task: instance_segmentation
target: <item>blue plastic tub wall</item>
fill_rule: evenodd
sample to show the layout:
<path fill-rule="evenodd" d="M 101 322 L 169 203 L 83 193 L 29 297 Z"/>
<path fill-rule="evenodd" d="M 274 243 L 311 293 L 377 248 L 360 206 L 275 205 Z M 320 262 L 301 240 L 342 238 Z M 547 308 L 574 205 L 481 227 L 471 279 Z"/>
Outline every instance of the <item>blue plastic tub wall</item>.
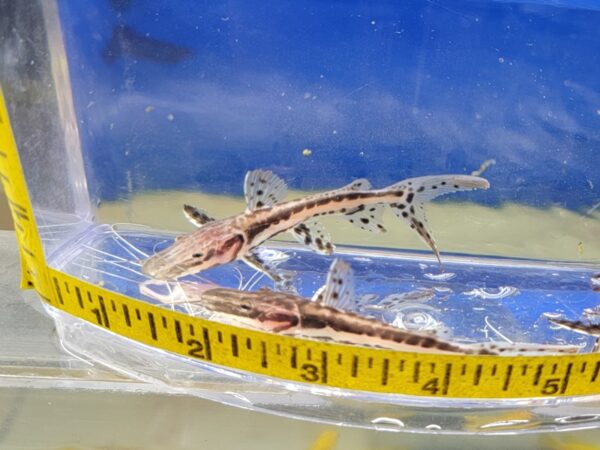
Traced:
<path fill-rule="evenodd" d="M 600 191 L 600 172 L 596 164 L 600 138 L 600 7 L 597 1 L 293 1 L 229 1 L 88 0 L 58 2 L 89 181 L 95 200 L 123 199 L 136 192 L 158 189 L 180 189 L 240 195 L 244 172 L 259 167 L 270 168 L 286 179 L 293 188 L 319 190 L 343 185 L 355 177 L 368 176 L 375 186 L 384 186 L 405 177 L 446 172 L 470 173 L 490 158 L 497 162 L 486 173 L 495 189 L 473 199 L 490 204 L 516 202 L 542 207 L 556 205 L 582 211 L 597 203 Z"/>

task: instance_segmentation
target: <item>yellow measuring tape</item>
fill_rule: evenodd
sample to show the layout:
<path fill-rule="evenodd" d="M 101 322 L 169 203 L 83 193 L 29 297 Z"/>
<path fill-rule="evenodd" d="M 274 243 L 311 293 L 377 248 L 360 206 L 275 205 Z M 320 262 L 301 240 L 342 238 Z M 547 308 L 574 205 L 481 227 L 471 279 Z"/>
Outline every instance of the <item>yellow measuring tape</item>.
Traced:
<path fill-rule="evenodd" d="M 20 247 L 23 274 L 22 287 L 35 289 L 44 300 L 54 307 L 120 335 L 148 345 L 216 365 L 290 381 L 310 383 L 322 386 L 374 392 L 450 398 L 520 398 L 600 394 L 600 354 L 519 357 L 442 355 L 400 352 L 305 340 L 229 326 L 164 309 L 133 298 L 127 297 L 57 271 L 46 264 L 42 246 L 2 93 L 0 90 L 0 174 L 10 205 Z"/>

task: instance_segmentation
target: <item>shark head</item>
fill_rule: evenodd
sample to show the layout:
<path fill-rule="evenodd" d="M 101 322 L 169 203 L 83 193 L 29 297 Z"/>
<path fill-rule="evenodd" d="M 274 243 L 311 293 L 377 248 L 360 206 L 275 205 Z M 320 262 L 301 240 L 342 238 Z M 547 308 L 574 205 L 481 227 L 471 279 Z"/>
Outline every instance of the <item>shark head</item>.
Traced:
<path fill-rule="evenodd" d="M 210 223 L 191 233 L 179 237 L 172 245 L 149 258 L 144 262 L 141 269 L 143 273 L 154 279 L 161 280 L 170 280 L 205 270 L 215 266 L 231 262 L 237 258 L 244 243 L 244 236 L 233 229 L 229 221 Z"/>

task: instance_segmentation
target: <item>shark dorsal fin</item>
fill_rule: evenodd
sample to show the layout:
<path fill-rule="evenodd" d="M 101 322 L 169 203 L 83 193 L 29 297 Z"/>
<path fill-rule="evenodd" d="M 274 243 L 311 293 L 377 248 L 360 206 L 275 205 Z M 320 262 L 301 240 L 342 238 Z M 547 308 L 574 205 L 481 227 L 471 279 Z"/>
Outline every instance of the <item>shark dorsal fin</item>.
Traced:
<path fill-rule="evenodd" d="M 339 188 L 312 196 L 315 199 L 331 196 L 331 195 L 345 193 L 355 191 L 366 191 L 372 189 L 372 186 L 368 179 L 364 178 L 360 178 L 355 180 L 350 183 Z"/>
<path fill-rule="evenodd" d="M 368 190 L 372 189 L 372 186 L 370 182 L 365 178 L 361 178 L 353 181 L 347 185 L 343 186 L 335 191 L 353 191 Z"/>
<path fill-rule="evenodd" d="M 328 273 L 325 285 L 316 292 L 312 300 L 323 305 L 343 310 L 351 310 L 354 303 L 354 278 L 350 265 L 341 259 L 336 259 L 332 264 Z"/>
<path fill-rule="evenodd" d="M 284 198 L 287 192 L 287 187 L 285 182 L 279 177 L 272 172 L 267 170 L 257 169 L 258 170 L 249 171 L 246 175 L 244 183 L 244 189 L 247 211 L 253 211 L 261 208 L 273 206 Z"/>

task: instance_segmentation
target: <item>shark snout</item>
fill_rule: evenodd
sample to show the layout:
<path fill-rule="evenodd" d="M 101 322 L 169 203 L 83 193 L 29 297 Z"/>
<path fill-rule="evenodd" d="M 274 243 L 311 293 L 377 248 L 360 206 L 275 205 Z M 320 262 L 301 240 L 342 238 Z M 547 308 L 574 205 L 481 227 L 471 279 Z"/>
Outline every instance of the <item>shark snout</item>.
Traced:
<path fill-rule="evenodd" d="M 156 255 L 146 260 L 142 265 L 141 270 L 147 276 L 157 280 L 167 280 L 176 278 L 181 273 L 181 269 L 176 265 L 169 264 L 162 255 Z"/>

